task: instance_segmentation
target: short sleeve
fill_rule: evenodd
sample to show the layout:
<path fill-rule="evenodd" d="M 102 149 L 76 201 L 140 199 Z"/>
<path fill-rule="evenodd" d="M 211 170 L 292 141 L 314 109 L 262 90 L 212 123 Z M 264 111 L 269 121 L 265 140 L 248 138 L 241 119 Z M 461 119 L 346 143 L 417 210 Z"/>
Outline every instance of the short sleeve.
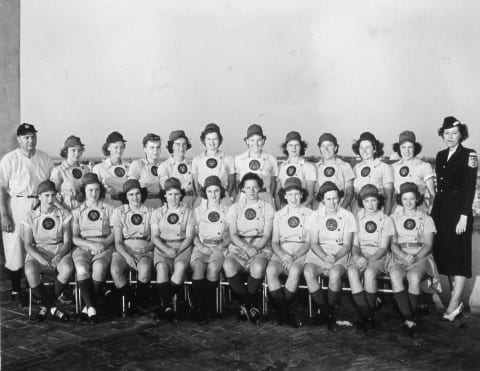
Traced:
<path fill-rule="evenodd" d="M 30 229 L 33 229 L 32 213 L 30 212 L 28 212 L 28 213 L 25 220 L 22 221 L 22 225 Z"/>
<path fill-rule="evenodd" d="M 311 213 L 307 220 L 306 227 L 309 231 L 314 231 L 318 230 L 318 222 L 317 215 L 318 213 L 319 212 L 315 211 Z"/>
<path fill-rule="evenodd" d="M 170 168 L 168 164 L 168 158 L 166 161 L 162 162 L 158 168 L 158 177 L 160 178 L 160 182 L 162 189 L 164 186 L 164 184 L 166 180 L 170 177 Z"/>
<path fill-rule="evenodd" d="M 162 214 L 161 212 L 162 208 L 157 208 L 159 209 L 155 209 L 151 215 L 150 223 L 152 227 L 154 226 L 158 226 L 162 218 Z"/>
<path fill-rule="evenodd" d="M 382 234 L 385 236 L 394 236 L 396 233 L 395 226 L 393 221 L 391 217 L 387 216 L 383 227 Z"/>
<path fill-rule="evenodd" d="M 279 173 L 279 169 L 278 164 L 276 157 L 269 155 L 269 159 L 271 163 L 272 168 L 272 172 L 271 176 L 274 177 L 278 177 Z"/>
<path fill-rule="evenodd" d="M 131 179 L 140 179 L 141 173 L 141 168 L 140 164 L 138 160 L 132 162 L 128 169 L 128 178 Z"/>
<path fill-rule="evenodd" d="M 316 169 L 314 165 L 313 164 L 309 162 L 305 162 L 305 169 L 304 176 L 306 181 L 311 181 L 315 182 L 317 179 Z"/>
<path fill-rule="evenodd" d="M 225 156 L 225 161 L 226 171 L 228 175 L 236 174 L 235 173 L 235 164 L 234 160 L 232 156 Z"/>
<path fill-rule="evenodd" d="M 60 211 L 62 215 L 63 221 L 63 225 L 64 227 L 68 225 L 69 221 L 70 223 L 72 219 L 72 215 L 71 212 L 65 209 L 60 209 Z"/>
<path fill-rule="evenodd" d="M 357 226 L 355 219 L 355 218 L 352 213 L 347 211 L 346 214 L 345 232 L 349 233 L 355 233 L 358 231 Z"/>
<path fill-rule="evenodd" d="M 266 202 L 265 203 L 265 222 L 273 222 L 275 215 L 275 210 L 271 204 Z"/>
<path fill-rule="evenodd" d="M 430 163 L 426 162 L 425 161 L 422 165 L 422 178 L 425 182 L 426 181 L 434 177 L 435 175 L 433 171 L 433 169 Z"/>
<path fill-rule="evenodd" d="M 8 181 L 11 167 L 12 167 L 10 163 L 10 157 L 11 157 L 8 153 L 7 155 L 3 157 L 0 161 L 0 186 L 2 186 L 6 188 L 8 188 Z"/>
<path fill-rule="evenodd" d="M 195 175 L 198 174 L 198 157 L 194 157 L 192 161 L 191 169 L 191 173 Z"/>
<path fill-rule="evenodd" d="M 227 223 L 232 224 L 236 224 L 238 219 L 237 212 L 238 206 L 235 204 L 228 210 L 227 215 Z"/>
<path fill-rule="evenodd" d="M 61 165 L 54 167 L 51 172 L 50 179 L 55 185 L 58 192 L 60 189 L 60 187 L 62 183 L 62 177 L 60 173 L 60 169 Z"/>
<path fill-rule="evenodd" d="M 424 229 L 424 233 L 436 233 L 437 231 L 433 220 L 432 217 L 428 216 L 427 215 L 425 222 Z"/>
<path fill-rule="evenodd" d="M 384 186 L 388 184 L 389 183 L 394 183 L 394 177 L 393 170 L 391 166 L 385 163 L 383 163 L 382 176 L 382 185 Z"/>
<path fill-rule="evenodd" d="M 349 181 L 355 179 L 355 175 L 353 170 L 350 164 L 346 162 L 343 162 L 341 166 L 345 181 Z M 392 178 L 393 180 L 393 176 L 392 174 Z"/>
<path fill-rule="evenodd" d="M 111 226 L 114 227 L 123 228 L 122 217 L 122 212 L 121 207 L 117 208 L 116 208 L 113 213 L 111 219 Z"/>

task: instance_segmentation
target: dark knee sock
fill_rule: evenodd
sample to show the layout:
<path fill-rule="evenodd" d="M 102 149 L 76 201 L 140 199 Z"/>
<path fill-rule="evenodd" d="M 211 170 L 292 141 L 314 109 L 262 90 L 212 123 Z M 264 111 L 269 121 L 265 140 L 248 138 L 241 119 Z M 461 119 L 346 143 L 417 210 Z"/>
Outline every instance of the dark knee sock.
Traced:
<path fill-rule="evenodd" d="M 372 317 L 372 312 L 369 307 L 366 296 L 364 291 L 362 291 L 362 292 L 354 294 L 352 294 L 353 299 L 356 305 L 358 311 L 360 315 L 363 320 L 371 319 Z"/>
<path fill-rule="evenodd" d="M 175 283 L 171 281 L 169 283 L 170 290 L 169 288 L 169 298 L 168 298 L 166 303 L 164 304 L 168 307 L 172 305 L 171 304 L 173 297 L 179 293 L 181 288 L 184 286 Z"/>
<path fill-rule="evenodd" d="M 251 298 L 242 278 L 240 274 L 236 274 L 236 275 L 226 279 L 229 282 L 230 286 L 235 293 L 239 298 L 241 300 L 242 304 L 249 305 L 251 304 Z"/>
<path fill-rule="evenodd" d="M 413 294 L 409 292 L 408 295 L 409 300 L 410 304 L 413 313 L 414 315 L 417 311 L 418 304 L 420 299 L 420 295 L 414 294 Z"/>
<path fill-rule="evenodd" d="M 253 303 L 260 287 L 261 287 L 263 280 L 264 279 L 258 279 L 254 278 L 250 275 L 247 281 L 247 289 L 251 299 L 250 299 L 252 303 Z"/>
<path fill-rule="evenodd" d="M 289 304 L 294 300 L 296 293 L 296 292 L 289 291 L 285 286 L 284 291 L 284 295 L 287 302 Z"/>
<path fill-rule="evenodd" d="M 94 306 L 94 297 L 93 286 L 91 278 L 90 278 L 83 280 L 79 280 L 77 283 L 80 290 L 81 296 L 85 303 L 87 307 L 91 307 Z"/>
<path fill-rule="evenodd" d="M 50 307 L 54 306 L 55 301 L 51 294 L 49 294 L 42 282 L 37 287 L 33 288 L 31 288 L 32 292 L 37 298 L 41 299 L 46 306 L 50 308 Z"/>
<path fill-rule="evenodd" d="M 206 312 L 208 311 L 208 307 L 211 302 L 215 300 L 216 296 L 216 290 L 218 286 L 218 281 L 213 281 L 205 280 L 205 293 L 206 291 L 205 299 L 206 297 L 204 311 Z"/>
<path fill-rule="evenodd" d="M 103 296 L 103 290 L 105 283 L 106 282 L 97 281 L 93 280 L 93 288 L 95 295 L 96 299 L 97 299 Z"/>
<path fill-rule="evenodd" d="M 413 321 L 413 314 L 411 309 L 409 300 L 407 292 L 405 290 L 398 292 L 393 295 L 396 302 L 401 313 L 405 320 L 412 321 Z"/>
<path fill-rule="evenodd" d="M 170 291 L 170 286 L 169 282 L 164 282 L 157 284 L 156 287 L 158 294 L 161 299 L 163 305 L 165 306 L 169 306 L 171 298 Z"/>
<path fill-rule="evenodd" d="M 270 294 L 277 308 L 279 317 L 281 319 L 285 319 L 288 315 L 288 306 L 287 301 L 284 294 L 284 290 L 282 288 L 272 291 L 270 291 Z"/>
<path fill-rule="evenodd" d="M 333 313 L 336 305 L 338 301 L 340 293 L 340 291 L 334 291 L 330 289 L 328 289 L 328 304 L 330 312 Z"/>
<path fill-rule="evenodd" d="M 20 292 L 21 290 L 21 279 L 23 274 L 23 270 L 22 268 L 14 271 L 10 271 L 10 276 L 12 291 L 16 292 Z"/>
<path fill-rule="evenodd" d="M 376 293 L 372 293 L 366 292 L 366 297 L 370 310 L 373 311 L 376 309 L 378 294 Z"/>
<path fill-rule="evenodd" d="M 132 291 L 130 286 L 127 282 L 127 284 L 120 288 L 118 288 L 118 290 L 122 296 L 124 296 L 126 302 L 131 302 L 133 299 Z"/>
<path fill-rule="evenodd" d="M 321 288 L 316 291 L 310 294 L 315 304 L 317 305 L 321 312 L 321 317 L 326 317 L 331 314 L 330 313 L 330 312 L 326 296 L 325 295 Z"/>
<path fill-rule="evenodd" d="M 198 310 L 202 310 L 204 308 L 205 304 L 204 305 L 205 297 L 205 279 L 199 279 L 195 280 L 192 280 L 192 286 L 194 301 L 195 308 Z"/>
<path fill-rule="evenodd" d="M 54 288 L 55 298 L 56 298 L 62 294 L 66 286 L 67 285 L 62 283 L 57 279 L 56 279 L 54 284 Z"/>
<path fill-rule="evenodd" d="M 151 284 L 138 281 L 136 291 L 137 303 L 141 306 L 145 306 L 147 305 L 150 292 L 150 285 Z"/>

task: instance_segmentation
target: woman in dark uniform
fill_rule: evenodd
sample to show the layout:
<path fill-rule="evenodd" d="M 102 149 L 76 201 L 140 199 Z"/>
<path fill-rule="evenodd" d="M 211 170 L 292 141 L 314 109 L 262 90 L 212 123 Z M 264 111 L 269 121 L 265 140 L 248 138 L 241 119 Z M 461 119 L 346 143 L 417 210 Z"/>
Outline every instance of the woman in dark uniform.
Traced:
<path fill-rule="evenodd" d="M 477 156 L 474 150 L 463 147 L 461 143 L 468 138 L 468 127 L 452 116 L 445 118 L 442 126 L 438 132 L 443 139 L 448 148 L 439 152 L 436 157 L 437 195 L 434 202 L 431 214 L 435 222 L 438 233 L 435 237 L 434 248 L 434 256 L 440 274 L 449 276 L 450 283 L 453 277 L 453 289 L 450 301 L 443 319 L 453 321 L 463 308 L 461 298 L 466 279 L 472 276 L 472 230 L 473 224 L 472 205 L 476 187 L 477 169 Z"/>

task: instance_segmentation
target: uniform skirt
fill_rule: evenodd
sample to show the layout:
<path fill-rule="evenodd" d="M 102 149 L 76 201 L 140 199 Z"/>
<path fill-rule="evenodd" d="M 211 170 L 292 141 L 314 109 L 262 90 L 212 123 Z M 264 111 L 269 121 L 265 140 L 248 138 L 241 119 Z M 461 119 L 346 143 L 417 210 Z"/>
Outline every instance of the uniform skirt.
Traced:
<path fill-rule="evenodd" d="M 91 264 L 98 260 L 102 260 L 108 264 L 110 264 L 112 259 L 113 250 L 113 246 L 111 246 L 106 249 L 100 253 L 95 255 L 91 253 L 88 249 L 77 247 L 73 250 L 72 254 L 72 258 L 75 264 L 82 261 L 86 261 Z"/>
<path fill-rule="evenodd" d="M 289 274 L 283 265 L 283 261 L 282 260 L 278 255 L 274 254 L 273 255 L 271 259 L 271 262 L 275 262 L 281 264 L 283 268 L 283 274 L 287 275 Z M 306 257 L 307 254 L 304 255 L 296 259 L 292 264 L 292 265 L 296 265 L 302 268 L 302 271 L 305 263 Z"/>
<path fill-rule="evenodd" d="M 321 268 L 322 273 L 321 274 L 328 277 L 330 270 L 330 264 L 326 262 L 326 261 L 322 259 L 311 250 L 309 250 L 306 256 L 305 260 L 305 264 L 313 264 Z M 332 266 L 342 266 L 346 271 L 353 262 L 351 258 L 351 254 L 347 254 L 335 262 Z"/>
<path fill-rule="evenodd" d="M 154 266 L 156 267 L 158 263 L 163 263 L 167 265 L 171 274 L 174 269 L 175 264 L 178 262 L 184 262 L 185 265 L 188 266 L 191 257 L 192 249 L 193 248 L 189 247 L 174 258 L 168 257 L 161 251 L 157 247 L 154 251 Z M 168 245 L 173 248 L 177 251 L 182 243 L 181 241 L 177 242 L 172 242 Z"/>
<path fill-rule="evenodd" d="M 227 257 L 230 257 L 236 260 L 244 269 L 248 270 L 252 261 L 258 258 L 262 258 L 268 260 L 270 260 L 272 256 L 272 252 L 269 247 L 262 248 L 262 250 L 252 257 L 247 259 L 244 259 L 239 255 L 243 250 L 235 245 L 231 244 L 228 249 Z"/>
<path fill-rule="evenodd" d="M 191 256 L 190 263 L 192 263 L 196 261 L 200 261 L 204 263 L 217 263 L 221 265 L 224 262 L 226 253 L 226 248 L 222 251 L 217 251 L 210 255 L 202 253 L 196 245 L 193 249 Z"/>
<path fill-rule="evenodd" d="M 36 247 L 40 254 L 44 256 L 46 260 L 51 261 L 52 259 L 63 246 L 63 244 L 56 245 L 37 245 Z M 46 265 L 40 264 L 34 257 L 29 254 L 27 254 L 25 259 L 25 263 L 32 261 L 37 262 L 40 266 L 42 271 L 49 271 L 50 268 Z M 67 252 L 60 261 L 57 266 L 62 265 L 66 263 L 72 263 L 73 265 L 72 258 L 72 254 Z"/>

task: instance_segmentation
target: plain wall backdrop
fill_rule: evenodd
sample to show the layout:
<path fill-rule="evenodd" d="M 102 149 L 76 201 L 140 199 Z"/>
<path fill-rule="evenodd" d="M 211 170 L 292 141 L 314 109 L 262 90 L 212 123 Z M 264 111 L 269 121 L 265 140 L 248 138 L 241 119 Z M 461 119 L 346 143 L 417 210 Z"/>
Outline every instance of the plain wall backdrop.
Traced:
<path fill-rule="evenodd" d="M 352 155 L 351 143 L 363 130 L 371 130 L 384 143 L 388 155 L 401 130 L 414 130 L 424 147 L 423 156 L 433 156 L 443 145 L 435 133 L 446 115 L 455 115 L 470 126 L 471 136 L 465 145 L 479 149 L 480 131 L 475 124 L 480 122 L 480 21 L 480 3 L 474 0 L 457 2 L 442 0 L 411 1 L 377 0 L 354 1 L 284 0 L 253 1 L 197 0 L 86 0 L 70 1 L 48 0 L 21 0 L 21 120 L 35 123 L 39 130 L 39 147 L 56 156 L 67 135 L 76 134 L 87 144 L 85 156 L 101 156 L 100 148 L 108 132 L 118 129 L 128 139 L 126 157 L 141 156 L 141 138 L 148 132 L 159 133 L 164 141 L 172 129 L 184 128 L 193 142 L 191 157 L 201 151 L 200 132 L 206 123 L 215 122 L 221 126 L 225 139 L 223 149 L 233 155 L 244 151 L 243 138 L 250 123 L 261 123 L 267 136 L 266 150 L 280 156 L 280 144 L 289 130 L 299 130 L 310 145 L 307 155 L 317 155 L 317 137 L 324 131 L 331 131 L 339 138 L 341 155 Z"/>

